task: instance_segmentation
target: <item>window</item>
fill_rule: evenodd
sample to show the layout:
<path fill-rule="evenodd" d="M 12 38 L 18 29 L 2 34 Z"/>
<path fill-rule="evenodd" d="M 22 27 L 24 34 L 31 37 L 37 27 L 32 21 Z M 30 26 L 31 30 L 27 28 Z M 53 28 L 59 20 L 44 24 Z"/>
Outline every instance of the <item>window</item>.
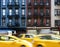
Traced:
<path fill-rule="evenodd" d="M 25 9 L 22 9 L 22 15 L 25 15 Z"/>
<path fill-rule="evenodd" d="M 55 26 L 60 26 L 60 20 L 55 20 Z"/>
<path fill-rule="evenodd" d="M 10 41 L 17 40 L 17 39 L 10 37 L 6 36 L 2 36 L 1 35 L 0 40 L 5 41 Z"/>
<path fill-rule="evenodd" d="M 34 0 L 34 5 L 37 5 L 37 0 Z"/>
<path fill-rule="evenodd" d="M 49 26 L 50 24 L 50 20 L 48 19 L 46 19 L 46 26 Z"/>
<path fill-rule="evenodd" d="M 9 0 L 9 4 L 12 4 L 12 0 Z"/>
<path fill-rule="evenodd" d="M 27 4 L 28 2 L 28 6 L 31 6 L 31 0 L 28 0 Z"/>
<path fill-rule="evenodd" d="M 21 21 L 23 27 L 24 25 L 25 27 L 25 19 L 22 19 L 22 23 Z"/>
<path fill-rule="evenodd" d="M 16 15 L 18 15 L 19 10 L 17 8 L 16 11 Z"/>
<path fill-rule="evenodd" d="M 38 13 L 38 9 L 34 9 L 34 12 L 37 13 Z"/>
<path fill-rule="evenodd" d="M 40 22 L 40 26 L 43 26 L 43 19 L 41 17 Z"/>
<path fill-rule="evenodd" d="M 12 22 L 11 18 L 10 20 L 9 18 L 9 22 Z"/>
<path fill-rule="evenodd" d="M 2 26 L 6 26 L 6 22 L 5 24 L 6 20 L 4 19 L 2 19 Z"/>
<path fill-rule="evenodd" d="M 31 14 L 32 16 L 31 9 L 28 9 L 28 13 L 29 17 Z"/>
<path fill-rule="evenodd" d="M 6 5 L 5 1 L 7 0 L 3 0 L 3 5 Z"/>
<path fill-rule="evenodd" d="M 60 9 L 55 9 L 55 15 L 60 15 Z"/>
<path fill-rule="evenodd" d="M 44 0 L 40 0 L 41 4 Z"/>
<path fill-rule="evenodd" d="M 34 19 L 34 23 L 38 22 L 37 21 L 37 19 Z"/>
<path fill-rule="evenodd" d="M 46 15 L 49 15 L 50 11 L 49 9 L 46 9 Z"/>
<path fill-rule="evenodd" d="M 37 16 L 38 14 L 38 9 L 34 9 L 34 15 Z"/>
<path fill-rule="evenodd" d="M 31 23 L 31 19 L 28 19 L 28 22 Z"/>
<path fill-rule="evenodd" d="M 7 14 L 5 13 L 6 11 L 4 8 L 2 11 L 3 15 L 2 13 L 3 16 Z"/>
<path fill-rule="evenodd" d="M 44 36 L 40 36 L 40 40 L 41 39 L 51 40 L 53 38 L 50 36 L 46 35 Z"/>
<path fill-rule="evenodd" d="M 60 5 L 60 0 L 55 0 L 55 5 Z"/>
<path fill-rule="evenodd" d="M 23 37 L 23 35 L 18 35 L 18 39 L 19 38 Z"/>
<path fill-rule="evenodd" d="M 8 19 L 8 26 L 12 26 L 12 19 Z"/>
<path fill-rule="evenodd" d="M 9 15 L 12 15 L 12 9 L 9 10 Z"/>
<path fill-rule="evenodd" d="M 47 6 L 51 3 L 49 1 L 51 0 L 46 0 L 46 4 Z"/>
<path fill-rule="evenodd" d="M 30 38 L 30 36 L 29 35 L 25 35 L 25 38 Z"/>
<path fill-rule="evenodd" d="M 34 19 L 34 26 L 38 25 L 37 24 L 37 19 Z"/>
<path fill-rule="evenodd" d="M 16 4 L 18 4 L 19 0 L 15 0 Z"/>
<path fill-rule="evenodd" d="M 44 14 L 44 9 L 40 9 L 40 15 L 43 16 Z"/>
<path fill-rule="evenodd" d="M 28 3 L 31 3 L 31 0 L 28 0 Z"/>
<path fill-rule="evenodd" d="M 22 0 L 22 5 L 25 5 L 25 0 Z"/>

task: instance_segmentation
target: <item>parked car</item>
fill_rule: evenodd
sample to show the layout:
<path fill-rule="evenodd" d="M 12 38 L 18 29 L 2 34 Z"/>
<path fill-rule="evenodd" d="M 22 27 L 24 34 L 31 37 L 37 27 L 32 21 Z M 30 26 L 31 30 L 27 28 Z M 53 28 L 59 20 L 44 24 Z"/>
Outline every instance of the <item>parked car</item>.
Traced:
<path fill-rule="evenodd" d="M 53 35 L 46 34 L 44 35 L 39 35 L 33 36 L 32 34 L 32 36 L 28 34 L 21 34 L 20 37 L 21 39 L 26 40 L 32 43 L 33 45 L 33 47 L 60 47 L 60 37 Z M 30 36 L 31 36 L 31 37 L 30 38 Z"/>
<path fill-rule="evenodd" d="M 31 43 L 24 40 L 22 40 L 14 36 L 0 36 L 0 47 L 32 47 L 32 44 Z"/>

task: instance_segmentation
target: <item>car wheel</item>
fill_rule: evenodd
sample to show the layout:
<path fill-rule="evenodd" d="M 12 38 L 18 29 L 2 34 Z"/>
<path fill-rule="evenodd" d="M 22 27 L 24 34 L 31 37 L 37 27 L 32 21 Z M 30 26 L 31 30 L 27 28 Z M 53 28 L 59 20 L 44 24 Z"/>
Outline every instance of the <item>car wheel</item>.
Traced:
<path fill-rule="evenodd" d="M 21 47 L 25 47 L 23 44 Z"/>
<path fill-rule="evenodd" d="M 38 45 L 37 47 L 44 47 L 42 45 Z"/>

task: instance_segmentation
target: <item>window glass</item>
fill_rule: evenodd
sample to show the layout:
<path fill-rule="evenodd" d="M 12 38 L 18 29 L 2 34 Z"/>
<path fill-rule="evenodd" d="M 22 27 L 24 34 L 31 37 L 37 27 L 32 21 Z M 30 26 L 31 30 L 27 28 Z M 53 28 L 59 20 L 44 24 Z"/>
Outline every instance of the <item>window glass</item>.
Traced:
<path fill-rule="evenodd" d="M 28 0 L 29 4 L 31 1 L 32 0 Z"/>
<path fill-rule="evenodd" d="M 60 20 L 55 20 L 55 26 L 60 26 Z"/>
<path fill-rule="evenodd" d="M 30 38 L 30 36 L 29 35 L 25 35 L 25 38 Z"/>
<path fill-rule="evenodd" d="M 17 5 L 19 2 L 19 0 L 15 0 L 16 2 Z"/>
<path fill-rule="evenodd" d="M 3 0 L 3 5 L 6 5 L 5 1 L 7 0 Z"/>
<path fill-rule="evenodd" d="M 44 36 L 40 36 L 40 39 L 47 39 L 45 40 L 49 39 L 47 40 L 52 39 L 51 36 L 48 36 L 46 35 Z"/>
<path fill-rule="evenodd" d="M 6 22 L 5 24 L 6 20 L 4 19 L 2 19 L 2 26 L 6 26 Z"/>
<path fill-rule="evenodd" d="M 16 13 L 18 16 L 18 11 L 20 10 L 16 9 Z"/>
<path fill-rule="evenodd" d="M 49 3 L 50 0 L 46 0 L 46 5 L 49 5 L 50 1 Z"/>
<path fill-rule="evenodd" d="M 31 13 L 31 9 L 28 9 L 28 14 L 29 16 L 33 13 Z"/>
<path fill-rule="evenodd" d="M 23 37 L 23 35 L 18 35 L 19 38 Z"/>
<path fill-rule="evenodd" d="M 12 9 L 9 10 L 9 15 L 12 15 Z"/>
<path fill-rule="evenodd" d="M 5 14 L 6 10 L 4 8 L 2 11 L 3 15 L 6 15 L 6 12 Z"/>
<path fill-rule="evenodd" d="M 9 18 L 9 22 L 12 22 L 11 18 L 10 20 Z"/>
<path fill-rule="evenodd" d="M 5 41 L 10 41 L 17 40 L 11 37 L 6 36 L 2 36 L 1 35 L 0 40 Z"/>
<path fill-rule="evenodd" d="M 25 5 L 25 0 L 22 0 L 22 5 Z"/>
<path fill-rule="evenodd" d="M 25 23 L 25 19 L 22 19 L 22 24 L 24 27 Z"/>
<path fill-rule="evenodd" d="M 22 15 L 25 15 L 25 9 L 22 9 Z"/>
<path fill-rule="evenodd" d="M 31 19 L 28 19 L 29 24 L 31 21 Z"/>

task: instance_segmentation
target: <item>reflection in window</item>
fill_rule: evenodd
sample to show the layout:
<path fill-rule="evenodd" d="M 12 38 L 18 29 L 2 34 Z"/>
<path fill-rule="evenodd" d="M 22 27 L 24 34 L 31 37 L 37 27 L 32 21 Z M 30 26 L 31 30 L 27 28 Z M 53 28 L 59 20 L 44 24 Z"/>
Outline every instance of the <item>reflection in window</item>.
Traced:
<path fill-rule="evenodd" d="M 23 27 L 24 25 L 25 27 L 25 19 L 22 19 L 22 23 L 21 21 Z"/>
<path fill-rule="evenodd" d="M 13 4 L 12 3 L 12 0 L 9 0 L 9 5 Z"/>
<path fill-rule="evenodd" d="M 28 9 L 28 13 L 29 17 L 31 14 L 32 16 L 31 9 Z"/>
<path fill-rule="evenodd" d="M 60 9 L 55 9 L 55 15 L 60 15 Z"/>
<path fill-rule="evenodd" d="M 51 3 L 49 1 L 51 0 L 46 0 L 46 3 L 45 3 L 47 6 Z"/>
<path fill-rule="evenodd" d="M 18 5 L 19 0 L 15 0 L 16 4 Z"/>
<path fill-rule="evenodd" d="M 2 19 L 2 26 L 6 26 L 6 20 L 4 19 Z"/>
<path fill-rule="evenodd" d="M 31 23 L 31 19 L 28 19 L 28 22 Z"/>
<path fill-rule="evenodd" d="M 50 13 L 49 9 L 46 9 L 46 14 L 49 14 Z"/>
<path fill-rule="evenodd" d="M 19 10 L 17 8 L 16 11 L 16 15 L 18 15 Z"/>
<path fill-rule="evenodd" d="M 44 14 L 44 9 L 41 8 L 40 11 L 40 15 L 43 16 Z"/>
<path fill-rule="evenodd" d="M 3 0 L 3 5 L 6 5 L 5 1 L 7 0 Z"/>
<path fill-rule="evenodd" d="M 2 10 L 3 16 L 7 14 L 5 13 L 6 11 L 6 10 L 4 9 Z"/>
<path fill-rule="evenodd" d="M 9 9 L 9 15 L 12 15 L 12 9 Z"/>
<path fill-rule="evenodd" d="M 25 15 L 25 9 L 22 9 L 22 15 Z"/>
<path fill-rule="evenodd" d="M 22 5 L 25 5 L 25 0 L 22 0 Z"/>
<path fill-rule="evenodd" d="M 49 26 L 50 24 L 50 20 L 48 19 L 46 19 L 46 26 Z"/>
<path fill-rule="evenodd" d="M 55 20 L 55 26 L 60 26 L 60 20 Z"/>

